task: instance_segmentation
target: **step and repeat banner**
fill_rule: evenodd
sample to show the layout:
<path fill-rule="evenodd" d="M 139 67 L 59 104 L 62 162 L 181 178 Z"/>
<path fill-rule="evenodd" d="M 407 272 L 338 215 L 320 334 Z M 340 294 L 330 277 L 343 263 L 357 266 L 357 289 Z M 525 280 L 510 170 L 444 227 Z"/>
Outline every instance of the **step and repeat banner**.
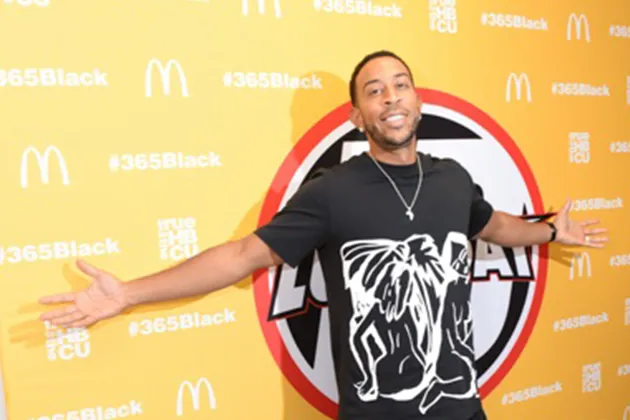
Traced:
<path fill-rule="evenodd" d="M 338 397 L 332 368 L 325 287 L 318 266 L 259 271 L 234 286 L 208 296 L 142 307 L 87 329 L 66 330 L 39 322 L 39 296 L 84 288 L 91 282 L 73 264 L 80 257 L 126 280 L 167 268 L 209 247 L 243 237 L 272 218 L 309 173 L 367 150 L 366 140 L 349 121 L 348 81 L 356 63 L 366 54 L 387 48 L 408 61 L 424 104 L 418 150 L 456 159 L 467 168 L 495 207 L 536 221 L 559 209 L 567 198 L 574 200 L 571 215 L 577 220 L 597 219 L 612 231 L 605 249 L 568 248 L 557 245 L 508 249 L 478 242 L 471 272 L 473 285 L 472 320 L 480 393 L 490 419 L 630 420 L 630 169 L 630 4 L 624 0 L 555 2 L 424 0 L 138 0 L 131 2 L 60 0 L 4 0 L 0 6 L 0 152 L 3 216 L 0 220 L 0 356 L 3 396 L 0 409 L 8 420 L 144 418 L 148 419 L 335 419 Z"/>

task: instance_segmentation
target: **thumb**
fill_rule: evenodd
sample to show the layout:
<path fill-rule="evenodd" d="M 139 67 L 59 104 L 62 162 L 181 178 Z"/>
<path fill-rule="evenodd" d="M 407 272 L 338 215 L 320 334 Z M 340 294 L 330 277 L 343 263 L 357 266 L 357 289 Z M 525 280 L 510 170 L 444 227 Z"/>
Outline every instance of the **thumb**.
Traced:
<path fill-rule="evenodd" d="M 77 267 L 84 273 L 93 278 L 98 280 L 104 273 L 103 272 L 92 265 L 83 260 L 79 259 L 78 259 L 76 263 Z"/>
<path fill-rule="evenodd" d="M 567 212 L 571 209 L 572 205 L 572 200 L 569 198 L 567 198 L 563 209 L 566 213 Z"/>
<path fill-rule="evenodd" d="M 564 204 L 559 213 L 559 215 L 566 216 L 570 209 L 572 205 L 572 203 L 571 199 L 567 198 Z"/>

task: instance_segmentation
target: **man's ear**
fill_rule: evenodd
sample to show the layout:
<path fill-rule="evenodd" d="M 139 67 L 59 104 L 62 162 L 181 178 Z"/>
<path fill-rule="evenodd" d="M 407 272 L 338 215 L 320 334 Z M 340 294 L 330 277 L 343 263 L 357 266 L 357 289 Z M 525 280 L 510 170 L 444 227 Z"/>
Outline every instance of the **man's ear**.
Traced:
<path fill-rule="evenodd" d="M 361 115 L 358 109 L 354 107 L 353 107 L 350 112 L 350 120 L 362 133 L 364 130 L 364 123 Z"/>

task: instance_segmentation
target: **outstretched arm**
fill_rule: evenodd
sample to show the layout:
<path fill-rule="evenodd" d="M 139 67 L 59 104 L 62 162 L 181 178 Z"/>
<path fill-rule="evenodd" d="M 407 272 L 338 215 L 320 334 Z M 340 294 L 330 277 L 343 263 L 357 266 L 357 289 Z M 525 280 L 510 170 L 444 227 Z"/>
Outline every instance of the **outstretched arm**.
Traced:
<path fill-rule="evenodd" d="M 552 229 L 547 223 L 532 223 L 510 214 L 502 211 L 494 211 L 488 223 L 479 234 L 478 238 L 490 243 L 493 243 L 501 246 L 510 247 L 533 245 L 549 242 L 552 234 Z"/>
<path fill-rule="evenodd" d="M 122 282 L 113 275 L 80 260 L 76 263 L 79 268 L 94 280 L 87 289 L 77 292 L 64 293 L 47 296 L 40 299 L 42 304 L 71 303 L 71 305 L 49 311 L 41 315 L 40 319 L 65 327 L 84 327 L 114 316 L 133 306 L 206 294 L 229 286 L 236 283 L 258 269 L 284 263 L 256 234 L 251 234 L 243 239 L 229 242 L 210 248 L 195 256 L 165 270 L 126 282 Z"/>
<path fill-rule="evenodd" d="M 129 298 L 131 305 L 135 305 L 196 296 L 213 292 L 232 285 L 245 278 L 257 269 L 282 264 L 282 260 L 255 234 L 250 235 L 238 241 L 228 242 L 218 246 L 210 248 L 178 265 L 157 273 L 130 281 L 124 284 L 125 295 Z"/>
<path fill-rule="evenodd" d="M 507 247 L 525 246 L 541 244 L 550 241 L 553 230 L 547 223 L 541 222 L 534 223 L 528 222 L 516 216 L 500 211 L 494 211 L 488 223 L 479 234 L 479 238 L 487 242 Z M 555 219 L 554 224 L 557 230 L 555 241 L 568 245 L 587 246 L 599 248 L 603 248 L 603 243 L 608 241 L 607 237 L 595 236 L 607 232 L 605 228 L 591 229 L 587 227 L 599 223 L 595 220 L 590 220 L 579 222 L 570 220 L 568 215 L 571 205 L 571 200 L 567 201 Z"/>
<path fill-rule="evenodd" d="M 297 265 L 303 257 L 327 240 L 329 233 L 327 198 L 328 190 L 323 175 L 306 183 L 298 190 L 284 208 L 268 223 L 241 240 L 227 242 L 208 249 L 170 268 L 122 283 L 114 276 L 83 261 L 78 261 L 78 267 L 95 281 L 83 291 L 47 296 L 39 300 L 41 304 L 72 303 L 64 307 L 46 312 L 40 318 L 53 324 L 72 327 L 85 327 L 103 319 L 112 317 L 133 306 L 207 294 L 237 283 L 258 269 L 282 264 Z"/>

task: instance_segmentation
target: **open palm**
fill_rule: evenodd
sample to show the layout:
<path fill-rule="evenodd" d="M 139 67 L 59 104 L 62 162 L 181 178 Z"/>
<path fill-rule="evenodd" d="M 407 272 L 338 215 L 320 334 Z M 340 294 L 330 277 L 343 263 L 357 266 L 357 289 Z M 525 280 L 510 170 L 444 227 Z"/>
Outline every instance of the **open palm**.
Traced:
<path fill-rule="evenodd" d="M 53 324 L 68 328 L 86 327 L 101 320 L 115 316 L 124 310 L 128 304 L 122 283 L 112 275 L 96 268 L 79 259 L 77 265 L 81 271 L 90 276 L 93 280 L 92 284 L 86 289 L 82 291 L 57 294 L 43 297 L 38 301 L 43 304 L 71 303 L 71 305 L 43 313 L 40 318 L 43 321 L 48 321 Z"/>
<path fill-rule="evenodd" d="M 569 245 L 585 246 L 597 248 L 602 248 L 605 242 L 608 242 L 608 236 L 598 236 L 609 231 L 605 228 L 587 228 L 598 223 L 598 220 L 588 220 L 579 222 L 572 220 L 569 216 L 569 212 L 571 208 L 571 201 L 567 200 L 555 219 L 555 223 L 558 230 L 557 237 L 557 241 L 564 244 Z"/>

